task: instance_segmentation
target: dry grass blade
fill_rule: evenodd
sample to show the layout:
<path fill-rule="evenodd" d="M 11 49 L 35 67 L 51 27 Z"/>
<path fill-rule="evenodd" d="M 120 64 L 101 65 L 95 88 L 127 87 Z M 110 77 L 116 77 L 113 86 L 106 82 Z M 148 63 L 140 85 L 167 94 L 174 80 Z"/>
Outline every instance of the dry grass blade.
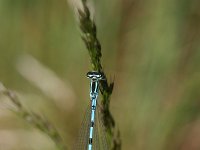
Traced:
<path fill-rule="evenodd" d="M 55 144 L 58 149 L 61 150 L 65 150 L 67 149 L 60 135 L 54 126 L 44 117 L 34 112 L 28 110 L 22 105 L 14 91 L 8 89 L 3 86 L 4 85 L 0 83 L 0 94 L 1 94 L 8 97 L 14 105 L 16 109 L 11 109 L 14 113 L 24 120 L 32 126 L 38 129 L 44 133 L 45 134 L 49 136 Z"/>

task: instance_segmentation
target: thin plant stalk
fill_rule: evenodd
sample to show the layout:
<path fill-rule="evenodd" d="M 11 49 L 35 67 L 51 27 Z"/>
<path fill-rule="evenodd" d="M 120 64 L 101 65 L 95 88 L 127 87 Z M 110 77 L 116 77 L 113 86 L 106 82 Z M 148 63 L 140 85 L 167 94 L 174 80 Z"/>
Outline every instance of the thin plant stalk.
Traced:
<path fill-rule="evenodd" d="M 102 97 L 102 106 L 103 122 L 107 133 L 112 140 L 112 150 L 120 150 L 121 148 L 121 144 L 120 133 L 118 129 L 116 129 L 115 121 L 114 120 L 112 115 L 111 114 L 109 109 L 110 105 L 110 100 L 114 85 L 114 82 L 109 83 L 106 75 L 102 68 L 101 59 L 102 55 L 101 50 L 101 45 L 97 37 L 97 31 L 95 22 L 91 19 L 90 15 L 90 11 L 87 5 L 87 1 L 86 0 L 82 0 L 83 8 L 84 9 L 78 9 L 79 18 L 80 26 L 82 33 L 81 37 L 85 44 L 89 53 L 90 58 L 90 62 L 94 71 L 96 71 L 100 72 L 105 76 L 105 80 L 100 81 L 100 89 Z"/>

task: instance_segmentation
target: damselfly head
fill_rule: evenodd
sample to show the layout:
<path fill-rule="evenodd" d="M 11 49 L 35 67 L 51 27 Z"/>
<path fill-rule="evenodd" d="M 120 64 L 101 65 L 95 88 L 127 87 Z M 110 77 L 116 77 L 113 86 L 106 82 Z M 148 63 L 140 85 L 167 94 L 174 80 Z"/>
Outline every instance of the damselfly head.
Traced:
<path fill-rule="evenodd" d="M 87 73 L 87 78 L 89 78 L 95 80 L 104 80 L 104 75 L 102 73 L 95 71 L 91 71 Z"/>

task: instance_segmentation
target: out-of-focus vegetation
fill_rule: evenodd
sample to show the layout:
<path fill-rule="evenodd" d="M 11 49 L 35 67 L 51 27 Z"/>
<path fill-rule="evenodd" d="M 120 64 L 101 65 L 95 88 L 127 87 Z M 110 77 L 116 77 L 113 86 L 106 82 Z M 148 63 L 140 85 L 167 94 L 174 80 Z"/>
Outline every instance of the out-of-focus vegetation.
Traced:
<path fill-rule="evenodd" d="M 131 0 L 102 0 L 100 1 L 92 1 L 94 6 L 94 17 L 97 23 L 98 35 L 102 45 L 103 63 L 103 68 L 112 79 L 115 75 L 115 86 L 111 102 L 111 110 L 121 132 L 122 144 L 122 150 L 200 150 L 200 43 L 200 0 L 145 0 L 141 1 Z M 88 53 L 81 39 L 75 17 L 66 0 L 55 1 L 51 0 L 0 0 L 0 79 L 5 86 L 15 90 L 22 103 L 29 109 L 44 115 L 57 128 L 68 148 L 71 149 L 79 130 L 84 111 L 89 101 L 89 82 L 84 75 L 90 68 Z M 56 148 L 49 138 L 32 127 L 5 108 L 11 105 L 6 97 L 0 96 L 0 150 L 52 150 Z"/>

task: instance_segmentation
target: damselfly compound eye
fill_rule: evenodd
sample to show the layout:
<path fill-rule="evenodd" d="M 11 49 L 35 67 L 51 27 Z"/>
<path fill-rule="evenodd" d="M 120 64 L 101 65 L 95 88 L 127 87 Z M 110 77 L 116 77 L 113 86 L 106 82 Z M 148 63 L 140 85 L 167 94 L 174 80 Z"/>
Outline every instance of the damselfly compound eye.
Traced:
<path fill-rule="evenodd" d="M 103 79 L 103 77 L 102 73 L 95 71 L 91 71 L 87 73 L 87 77 L 92 79 L 99 80 Z"/>

